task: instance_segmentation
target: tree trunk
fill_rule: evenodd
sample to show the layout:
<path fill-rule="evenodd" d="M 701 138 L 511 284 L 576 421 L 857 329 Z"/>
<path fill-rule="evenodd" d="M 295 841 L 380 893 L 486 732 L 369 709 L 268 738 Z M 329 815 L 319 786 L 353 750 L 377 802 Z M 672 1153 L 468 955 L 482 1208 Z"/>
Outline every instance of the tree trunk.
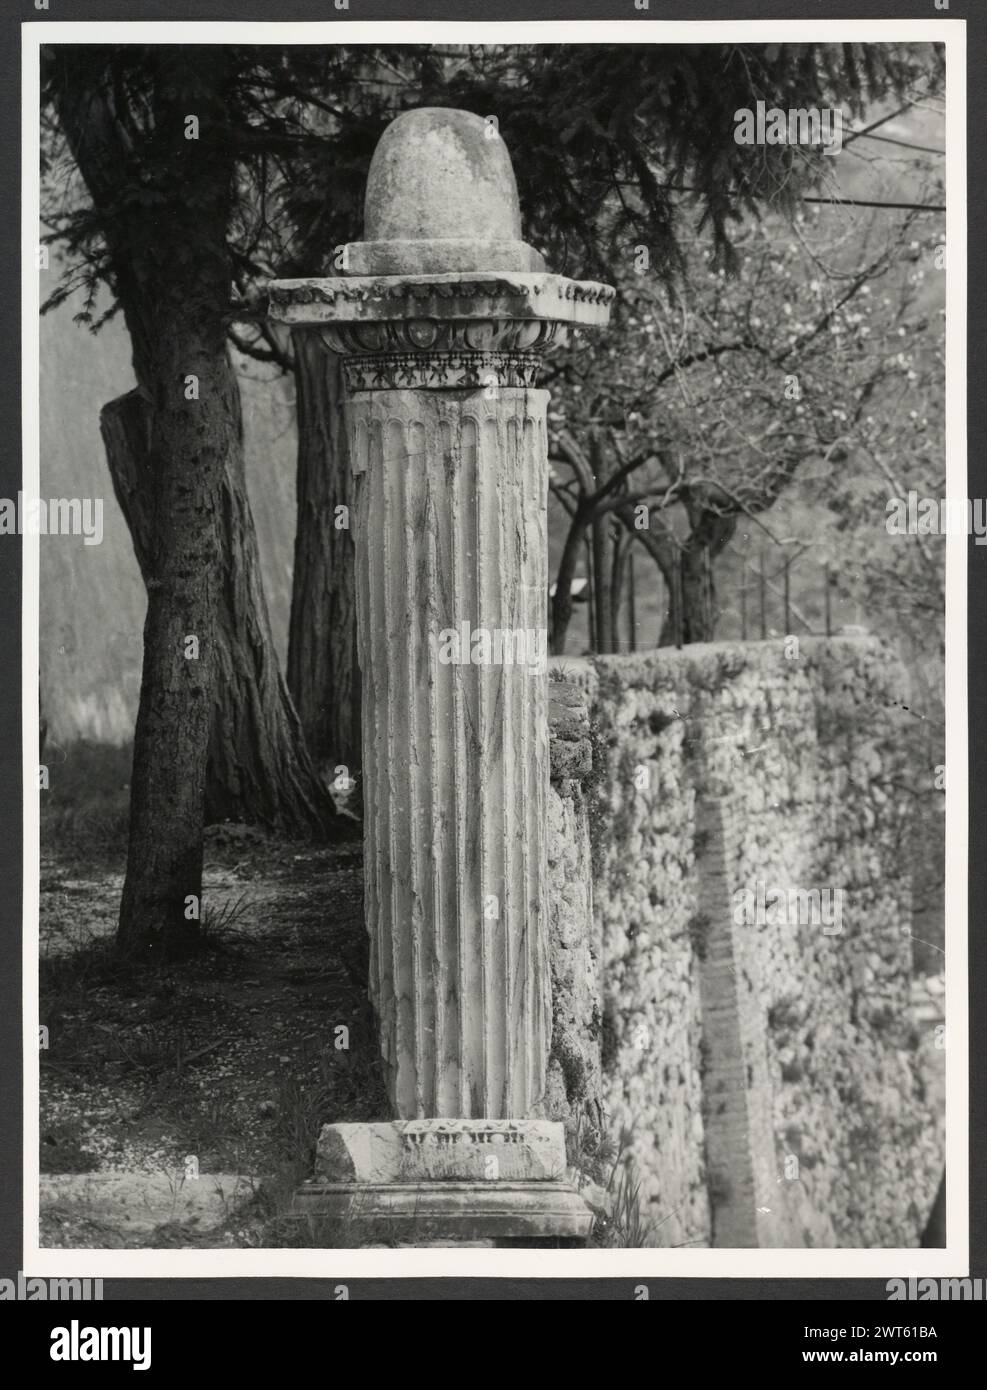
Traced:
<path fill-rule="evenodd" d="M 256 824 L 283 835 L 334 834 L 335 827 L 332 802 L 310 759 L 277 662 L 262 585 L 256 539 L 242 474 L 243 456 L 240 446 L 226 456 L 217 514 L 223 574 L 217 592 L 215 643 L 217 667 L 205 786 L 205 822 L 228 820 Z M 138 388 L 108 403 L 101 412 L 100 423 L 114 490 L 129 528 L 138 564 L 147 586 L 155 535 L 152 506 L 154 474 L 151 452 L 152 412 L 146 395 Z"/>
<path fill-rule="evenodd" d="M 697 507 L 689 508 L 690 532 L 684 541 L 676 540 L 668 530 L 660 528 L 636 529 L 634 508 L 621 506 L 616 514 L 654 559 L 664 580 L 668 595 L 668 606 L 659 638 L 659 647 L 714 640 L 718 614 L 714 578 L 715 561 L 734 533 L 738 518 Z"/>
<path fill-rule="evenodd" d="M 620 615 L 632 541 L 623 528 L 613 524 L 612 529 L 610 600 L 610 622 L 612 645 L 612 651 L 616 653 L 620 651 Z M 632 650 L 630 642 L 627 649 Z"/>
<path fill-rule="evenodd" d="M 580 471 L 582 493 L 572 516 L 556 578 L 556 590 L 550 605 L 550 650 L 553 655 L 562 655 L 572 614 L 571 586 L 581 546 L 587 539 L 586 532 L 589 527 L 588 548 L 589 612 L 590 649 L 598 653 L 611 650 L 609 588 L 610 564 L 610 515 L 594 516 L 591 493 L 604 483 L 607 476 L 606 459 L 601 432 L 594 428 L 589 434 L 588 453 Z"/>
<path fill-rule="evenodd" d="M 192 304 L 158 304 L 155 316 L 158 324 L 159 391 L 151 415 L 151 455 L 154 471 L 153 544 L 147 567 L 148 605 L 144 628 L 144 664 L 134 746 L 128 861 L 117 939 L 122 950 L 133 953 L 177 949 L 194 930 L 200 914 L 205 772 L 217 675 L 216 611 L 221 579 L 220 493 L 228 455 L 240 450 L 238 390 L 219 324 L 197 321 Z M 182 383 L 190 372 L 198 379 L 199 400 L 185 400 Z"/>
<path fill-rule="evenodd" d="M 594 617 L 594 651 L 598 654 L 608 654 L 614 651 L 614 635 L 611 608 L 611 592 L 613 549 L 612 518 L 609 513 L 593 515 L 590 534 L 592 550 L 592 591 L 590 596 Z M 593 490 L 598 490 L 606 483 L 610 473 L 609 462 L 600 429 L 592 428 L 588 437 L 588 458 L 593 477 Z"/>
<path fill-rule="evenodd" d="M 669 607 L 659 640 L 659 646 L 679 645 L 714 641 L 718 614 L 714 578 L 714 562 L 735 532 L 737 517 L 701 510 L 691 515 L 692 527 L 686 540 L 674 551 L 670 546 L 662 569 L 669 592 Z"/>
<path fill-rule="evenodd" d="M 220 755 L 242 776 L 252 744 L 265 726 L 258 712 L 269 708 L 273 684 L 268 678 L 252 706 L 223 636 L 222 611 L 236 615 L 251 659 L 243 680 L 258 679 L 258 655 L 269 642 L 265 610 L 255 611 L 260 592 L 245 494 L 239 393 L 226 339 L 232 271 L 226 238 L 233 196 L 234 162 L 228 135 L 228 87 L 233 69 L 231 51 L 208 46 L 141 51 L 142 123 L 132 119 L 124 49 L 69 45 L 52 53 L 60 123 L 89 190 L 110 260 L 113 284 L 131 336 L 135 373 L 148 408 L 146 465 L 137 470 L 150 488 L 146 528 L 140 527 L 148 598 L 141 691 L 135 732 L 127 871 L 121 903 L 117 944 L 129 954 L 180 950 L 199 923 L 207 758 Z M 239 718 L 214 740 L 216 693 L 227 680 L 233 683 Z M 248 559 L 246 571 L 229 563 L 241 544 Z M 195 138 L 188 138 L 190 112 L 196 117 Z"/>
<path fill-rule="evenodd" d="M 311 753 L 327 778 L 335 778 L 339 766 L 355 775 L 361 762 L 361 679 L 357 660 L 354 551 L 350 517 L 353 499 L 342 407 L 344 395 L 340 357 L 325 349 L 314 334 L 296 330 L 293 335 L 298 439 L 297 466 L 297 515 L 287 671 L 288 684 Z"/>
<path fill-rule="evenodd" d="M 104 404 L 100 412 L 99 423 L 115 497 L 122 512 L 129 531 L 136 559 L 146 587 L 150 575 L 154 538 L 153 512 L 154 470 L 151 459 L 151 438 L 152 414 L 150 403 L 138 387 Z"/>
<path fill-rule="evenodd" d="M 553 655 L 559 656 L 564 654 L 568 627 L 571 621 L 573 605 L 571 588 L 590 515 L 580 504 L 571 519 L 556 577 L 555 593 L 552 597 L 550 607 L 550 650 Z"/>
<path fill-rule="evenodd" d="M 680 546 L 668 530 L 661 528 L 639 530 L 636 525 L 635 507 L 626 505 L 618 508 L 617 515 L 625 527 L 652 557 L 661 576 L 668 596 L 668 607 L 662 624 L 658 645 L 681 645 L 676 636 L 681 632 L 682 623 Z M 672 633 L 672 642 L 665 641 L 666 632 Z"/>
<path fill-rule="evenodd" d="M 595 654 L 611 654 L 614 650 L 614 635 L 611 600 L 613 559 L 613 540 L 611 532 L 611 518 L 608 514 L 594 518 L 591 529 L 593 552 L 593 590 L 592 599 L 595 617 Z"/>

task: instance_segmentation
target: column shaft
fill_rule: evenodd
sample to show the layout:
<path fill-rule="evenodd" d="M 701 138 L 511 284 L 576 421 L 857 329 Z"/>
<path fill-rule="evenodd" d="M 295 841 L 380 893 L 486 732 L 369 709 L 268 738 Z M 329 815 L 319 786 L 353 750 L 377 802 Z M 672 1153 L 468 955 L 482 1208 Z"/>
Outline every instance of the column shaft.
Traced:
<path fill-rule="evenodd" d="M 550 975 L 547 957 L 545 806 L 548 776 L 545 653 L 547 586 L 547 392 L 522 388 L 492 390 L 358 390 L 346 406 L 355 479 L 358 625 L 363 694 L 367 922 L 371 940 L 371 987 L 391 1095 L 398 1117 L 522 1118 L 542 1097 L 551 1035 Z"/>

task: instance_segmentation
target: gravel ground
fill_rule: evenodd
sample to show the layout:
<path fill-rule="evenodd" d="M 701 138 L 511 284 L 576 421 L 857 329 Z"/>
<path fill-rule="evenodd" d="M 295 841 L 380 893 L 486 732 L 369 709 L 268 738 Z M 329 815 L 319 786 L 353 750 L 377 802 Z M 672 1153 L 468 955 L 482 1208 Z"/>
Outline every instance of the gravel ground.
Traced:
<path fill-rule="evenodd" d="M 190 1171 L 293 1175 L 306 1169 L 319 1126 L 330 1120 L 361 1120 L 385 1112 L 366 996 L 361 862 L 358 848 L 309 849 L 280 843 L 239 827 L 218 827 L 209 832 L 203 898 L 206 949 L 191 960 L 165 966 L 123 969 L 110 954 L 123 877 L 118 867 L 84 867 L 48 854 L 42 864 L 41 929 L 41 1023 L 48 1028 L 48 1047 L 41 1050 L 41 1172 L 135 1172 L 179 1175 Z M 45 1216 L 46 1244 L 107 1245 L 108 1233 L 53 1212 Z M 194 1243 L 162 1230 L 159 1244 Z"/>

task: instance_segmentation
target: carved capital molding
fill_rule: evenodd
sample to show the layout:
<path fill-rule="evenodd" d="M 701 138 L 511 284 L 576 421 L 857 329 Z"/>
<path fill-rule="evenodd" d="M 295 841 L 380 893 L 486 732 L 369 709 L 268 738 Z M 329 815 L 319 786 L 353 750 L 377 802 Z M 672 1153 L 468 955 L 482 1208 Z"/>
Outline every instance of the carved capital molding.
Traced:
<path fill-rule="evenodd" d="M 350 393 L 394 389 L 472 389 L 492 387 L 517 387 L 532 388 L 536 386 L 540 359 L 535 352 L 390 352 L 355 355 L 344 358 L 343 369 L 346 384 Z"/>
<path fill-rule="evenodd" d="M 495 318 L 451 319 L 418 317 L 376 321 L 338 322 L 321 325 L 318 331 L 326 345 L 336 352 L 348 355 L 427 353 L 431 355 L 453 354 L 524 353 L 537 351 L 551 344 L 564 344 L 569 338 L 569 325 L 557 320 Z"/>
<path fill-rule="evenodd" d="M 540 352 L 552 344 L 567 342 L 569 326 L 558 321 L 493 319 L 451 320 L 417 318 L 392 321 L 333 323 L 317 330 L 325 346 L 344 356 L 344 374 L 349 391 L 407 388 L 446 389 L 509 386 L 532 387 L 536 384 Z"/>
<path fill-rule="evenodd" d="M 273 281 L 268 288 L 269 316 L 290 326 L 367 321 L 398 321 L 408 319 L 512 319 L 554 320 L 575 325 L 605 326 L 616 293 L 613 288 L 597 282 L 583 282 L 545 273 L 499 273 L 484 275 L 445 274 L 343 277 Z"/>
<path fill-rule="evenodd" d="M 598 282 L 579 282 L 546 273 L 501 272 L 484 275 L 462 273 L 364 276 L 276 281 L 269 288 L 269 317 L 290 327 L 305 326 L 317 333 L 326 347 L 344 356 L 347 387 L 352 392 L 394 388 L 457 389 L 490 385 L 532 387 L 536 381 L 539 354 L 553 345 L 565 345 L 572 329 L 606 324 L 615 290 Z"/>

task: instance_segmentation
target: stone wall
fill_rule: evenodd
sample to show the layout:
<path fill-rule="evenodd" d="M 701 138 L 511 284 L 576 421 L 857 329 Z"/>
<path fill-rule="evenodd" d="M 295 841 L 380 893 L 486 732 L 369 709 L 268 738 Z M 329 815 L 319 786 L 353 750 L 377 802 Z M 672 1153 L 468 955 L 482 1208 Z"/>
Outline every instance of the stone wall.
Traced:
<path fill-rule="evenodd" d="M 548 714 L 549 719 L 551 784 L 546 805 L 548 828 L 549 955 L 552 981 L 552 1039 L 544 1117 L 565 1121 L 570 1157 L 578 1163 L 584 1139 L 604 1133 L 601 1043 L 602 1029 L 602 1002 L 600 994 L 600 941 L 592 909 L 592 868 L 584 781 L 593 770 L 587 693 L 554 674 L 549 687 Z"/>
<path fill-rule="evenodd" d="M 942 1154 L 942 1119 L 928 1099 L 928 1071 L 942 1065 L 911 1008 L 911 916 L 906 839 L 907 682 L 895 659 L 874 639 L 856 637 L 698 646 L 639 655 L 557 663 L 589 708 L 595 766 L 583 784 L 557 779 L 550 808 L 550 848 L 558 897 L 551 914 L 560 1056 L 579 1057 L 591 1083 L 575 1106 L 594 1100 L 592 1058 L 599 1045 L 602 1070 L 599 1095 L 610 1134 L 635 1175 L 654 1244 L 867 1247 L 916 1244 L 936 1189 Z M 585 964 L 583 994 L 558 987 L 581 931 Z M 588 827 L 593 901 L 577 884 Z"/>

